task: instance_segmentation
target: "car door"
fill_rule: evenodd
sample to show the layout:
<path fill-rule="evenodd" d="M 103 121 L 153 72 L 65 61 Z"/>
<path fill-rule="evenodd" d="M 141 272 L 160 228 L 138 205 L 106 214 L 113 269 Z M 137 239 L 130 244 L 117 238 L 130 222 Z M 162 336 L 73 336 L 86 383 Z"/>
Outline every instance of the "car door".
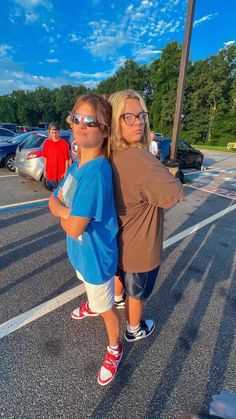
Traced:
<path fill-rule="evenodd" d="M 6 129 L 2 128 L 0 128 L 0 141 L 3 142 L 1 141 L 6 141 L 14 136 L 14 133 Z"/>
<path fill-rule="evenodd" d="M 183 140 L 180 139 L 179 142 L 177 153 L 177 158 L 180 164 L 180 167 L 184 168 L 185 167 L 189 167 L 194 166 L 196 159 L 196 154 L 193 148 L 187 143 Z"/>

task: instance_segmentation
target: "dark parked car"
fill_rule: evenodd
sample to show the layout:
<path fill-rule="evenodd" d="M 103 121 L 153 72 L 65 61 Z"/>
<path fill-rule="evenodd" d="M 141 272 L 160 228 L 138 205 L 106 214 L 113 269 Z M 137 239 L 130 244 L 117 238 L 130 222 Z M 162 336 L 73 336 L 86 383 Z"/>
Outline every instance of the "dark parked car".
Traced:
<path fill-rule="evenodd" d="M 17 129 L 16 131 L 16 125 L 17 124 L 13 123 L 0 122 L 0 127 L 3 128 L 7 129 L 16 133 Z"/>
<path fill-rule="evenodd" d="M 38 128 L 43 129 L 48 129 L 48 128 L 50 124 L 49 122 L 39 122 L 38 124 Z"/>
<path fill-rule="evenodd" d="M 11 138 L 15 136 L 16 133 L 8 129 L 4 128 L 1 128 L 0 126 L 0 142 L 4 142 Z"/>
<path fill-rule="evenodd" d="M 35 129 L 34 127 L 26 126 L 17 126 L 16 129 L 17 133 L 22 134 L 20 133 L 25 133 L 30 131 L 34 131 Z"/>
<path fill-rule="evenodd" d="M 186 141 L 180 139 L 178 144 L 177 155 L 177 161 L 181 169 L 188 168 L 195 168 L 200 171 L 203 163 L 204 156 L 202 152 L 189 145 Z M 171 138 L 159 138 L 155 141 L 157 141 L 159 150 L 158 157 L 164 164 L 167 163 L 170 157 L 171 143 Z"/>
<path fill-rule="evenodd" d="M 16 150 L 19 144 L 23 143 L 28 137 L 32 135 L 33 134 L 28 132 L 23 134 L 14 136 L 14 137 L 4 142 L 0 142 L 0 167 L 5 167 L 11 171 L 15 171 L 15 165 L 14 165 Z"/>

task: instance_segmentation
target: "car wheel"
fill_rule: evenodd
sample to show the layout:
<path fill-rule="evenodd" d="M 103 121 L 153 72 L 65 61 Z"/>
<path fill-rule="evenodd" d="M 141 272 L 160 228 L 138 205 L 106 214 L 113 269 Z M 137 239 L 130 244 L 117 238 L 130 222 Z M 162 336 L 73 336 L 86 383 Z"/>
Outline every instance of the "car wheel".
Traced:
<path fill-rule="evenodd" d="M 41 178 L 41 182 L 44 188 L 48 189 L 47 186 L 46 179 L 43 175 Z"/>
<path fill-rule="evenodd" d="M 181 170 L 179 170 L 179 172 L 178 177 L 181 183 L 184 184 L 185 182 L 184 176 L 184 172 Z"/>
<path fill-rule="evenodd" d="M 196 171 L 197 170 L 201 170 L 202 165 L 203 161 L 201 159 L 199 162 L 198 160 L 195 164 Z"/>
<path fill-rule="evenodd" d="M 4 163 L 6 168 L 9 170 L 14 172 L 15 170 L 15 166 L 14 162 L 15 158 L 15 154 L 12 154 L 8 156 L 5 159 L 5 163 Z"/>

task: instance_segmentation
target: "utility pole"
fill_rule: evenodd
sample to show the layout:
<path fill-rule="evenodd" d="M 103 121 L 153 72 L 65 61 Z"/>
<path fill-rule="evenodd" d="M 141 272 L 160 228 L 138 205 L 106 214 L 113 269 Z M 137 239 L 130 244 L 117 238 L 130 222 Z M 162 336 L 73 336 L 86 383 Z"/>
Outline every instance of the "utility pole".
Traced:
<path fill-rule="evenodd" d="M 172 137 L 172 141 L 169 166 L 169 170 L 175 175 L 177 174 L 178 170 L 178 163 L 177 165 L 176 160 L 178 141 L 178 137 L 181 120 L 182 109 L 185 87 L 187 69 L 190 45 L 192 30 L 194 14 L 195 4 L 195 0 L 188 0 L 187 12 L 185 29 L 184 42 L 182 48 L 182 52 L 179 73 L 176 102 L 173 128 Z"/>

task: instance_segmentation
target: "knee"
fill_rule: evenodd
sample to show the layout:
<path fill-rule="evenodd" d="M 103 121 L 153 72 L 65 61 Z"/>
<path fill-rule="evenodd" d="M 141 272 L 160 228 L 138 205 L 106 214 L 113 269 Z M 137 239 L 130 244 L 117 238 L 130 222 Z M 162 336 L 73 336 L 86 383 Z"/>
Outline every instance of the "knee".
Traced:
<path fill-rule="evenodd" d="M 106 311 L 102 313 L 100 313 L 100 316 L 104 318 L 102 319 L 106 319 L 114 315 L 118 315 L 118 311 L 114 305 L 112 308 L 107 311 Z"/>

